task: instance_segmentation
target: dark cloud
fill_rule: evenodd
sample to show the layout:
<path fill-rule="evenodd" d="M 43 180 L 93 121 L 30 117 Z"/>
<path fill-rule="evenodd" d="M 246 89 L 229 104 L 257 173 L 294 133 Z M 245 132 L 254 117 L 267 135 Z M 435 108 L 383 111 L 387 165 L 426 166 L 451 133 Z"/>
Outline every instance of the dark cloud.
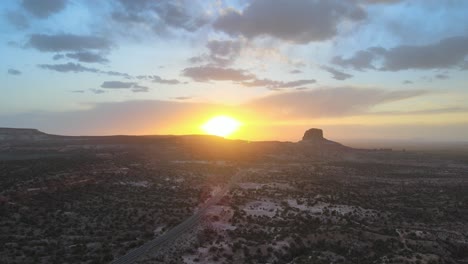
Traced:
<path fill-rule="evenodd" d="M 66 57 L 62 54 L 56 54 L 51 58 L 54 60 L 59 60 L 64 58 Z"/>
<path fill-rule="evenodd" d="M 138 84 L 134 82 L 130 82 L 112 81 L 106 81 L 102 83 L 100 87 L 102 88 L 117 89 L 126 89 L 134 87 L 134 86 Z"/>
<path fill-rule="evenodd" d="M 75 72 L 73 73 L 86 72 L 97 73 L 101 72 L 98 69 L 85 67 L 80 64 L 74 63 L 68 63 L 64 64 L 52 64 L 54 65 L 48 64 L 41 64 L 37 66 L 41 68 L 51 70 L 64 73 L 67 72 Z"/>
<path fill-rule="evenodd" d="M 9 68 L 11 69 L 8 69 L 7 73 L 11 75 L 20 75 L 23 73 L 20 71 L 15 69 Z"/>
<path fill-rule="evenodd" d="M 112 13 L 112 18 L 116 21 L 124 24 L 141 25 L 147 28 L 151 28 L 156 31 L 164 30 L 165 28 L 180 29 L 191 32 L 198 30 L 201 27 L 208 24 L 209 20 L 204 13 L 203 9 L 196 1 L 184 0 L 173 1 L 171 0 L 161 0 L 157 1 L 147 0 L 118 0 L 123 7 Z"/>
<path fill-rule="evenodd" d="M 148 92 L 149 90 L 149 88 L 145 86 L 142 86 L 135 82 L 131 82 L 113 81 L 106 81 L 102 83 L 100 87 L 106 89 L 131 89 L 132 92 Z"/>
<path fill-rule="evenodd" d="M 315 81 L 317 80 L 311 79 L 307 80 L 299 80 L 287 82 L 283 82 L 277 87 L 280 88 L 288 88 L 300 86 L 308 84 L 312 84 L 317 82 Z"/>
<path fill-rule="evenodd" d="M 290 73 L 293 74 L 298 74 L 302 73 L 302 71 L 298 69 L 293 69 L 295 70 L 291 70 Z"/>
<path fill-rule="evenodd" d="M 84 90 L 74 90 L 70 92 L 74 93 L 83 93 L 86 91 Z"/>
<path fill-rule="evenodd" d="M 13 12 L 7 12 L 5 15 L 7 20 L 16 28 L 20 30 L 25 29 L 29 27 L 29 23 L 28 19 L 23 13 L 15 11 L 11 11 Z"/>
<path fill-rule="evenodd" d="M 240 42 L 236 41 L 228 40 L 212 40 L 208 42 L 206 46 L 210 50 L 210 54 L 215 57 L 217 56 L 224 57 L 230 57 L 239 53 L 241 49 L 241 45 Z"/>
<path fill-rule="evenodd" d="M 151 77 L 152 81 L 153 82 L 157 83 L 173 85 L 177 84 L 181 84 L 179 83 L 181 82 L 175 79 L 164 79 L 159 76 L 155 76 L 157 75 Z"/>
<path fill-rule="evenodd" d="M 242 82 L 242 85 L 249 87 L 265 87 L 274 88 L 282 83 L 283 82 L 267 79 L 256 79 L 256 78 L 250 81 L 248 81 Z"/>
<path fill-rule="evenodd" d="M 106 92 L 107 91 L 100 89 L 93 88 L 89 89 L 92 93 L 97 94 L 102 94 Z"/>
<path fill-rule="evenodd" d="M 372 4 L 391 4 L 400 2 L 403 0 L 364 0 L 361 2 L 365 3 Z"/>
<path fill-rule="evenodd" d="M 332 59 L 332 63 L 339 65 L 343 67 L 349 67 L 353 68 L 357 70 L 372 69 L 376 69 L 372 63 L 380 53 L 385 52 L 384 48 L 370 48 L 372 49 L 358 51 L 351 57 L 347 59 L 342 58 L 341 56 L 337 56 Z"/>
<path fill-rule="evenodd" d="M 183 75 L 192 79 L 199 82 L 216 81 L 223 81 L 227 80 L 236 81 L 245 81 L 255 79 L 255 75 L 252 74 L 244 70 L 227 68 L 223 68 L 211 66 L 201 66 L 195 67 L 185 68 L 182 73 Z"/>
<path fill-rule="evenodd" d="M 208 54 L 203 54 L 199 56 L 196 56 L 189 58 L 189 62 L 194 64 L 199 63 L 207 63 L 211 65 L 218 66 L 226 66 L 232 64 L 238 57 L 242 49 L 242 45 L 240 41 L 234 40 L 210 40 L 206 45 L 207 51 L 208 49 Z"/>
<path fill-rule="evenodd" d="M 468 70 L 468 61 L 465 61 L 461 64 L 460 69 L 463 70 Z"/>
<path fill-rule="evenodd" d="M 148 92 L 149 90 L 149 88 L 145 86 L 138 85 L 134 85 L 131 90 L 133 90 L 131 91 L 135 93 L 140 92 Z"/>
<path fill-rule="evenodd" d="M 312 79 L 306 80 L 299 80 L 286 82 L 282 81 L 278 81 L 267 79 L 253 79 L 255 80 L 244 82 L 242 82 L 242 85 L 249 87 L 265 87 L 272 90 L 277 90 L 285 88 L 294 88 L 308 84 L 316 83 L 316 80 Z"/>
<path fill-rule="evenodd" d="M 379 104 L 398 101 L 419 96 L 427 93 L 421 90 L 407 91 L 388 91 L 381 89 L 376 89 L 348 88 L 345 87 L 341 88 L 330 88 L 316 89 L 308 91 L 298 91 L 276 94 L 253 100 L 244 106 L 256 109 L 259 113 L 263 113 L 272 117 L 283 118 L 306 118 L 340 116 L 359 114 L 365 113 L 372 107 Z"/>
<path fill-rule="evenodd" d="M 389 49 L 384 49 L 380 47 L 376 47 L 365 50 L 359 51 L 349 58 L 345 59 L 339 56 L 333 59 L 331 63 L 345 67 L 350 67 L 358 70 L 369 69 L 377 69 L 383 71 L 396 71 L 412 69 L 418 69 L 422 70 L 429 69 L 437 69 L 450 68 L 462 65 L 466 56 L 468 55 L 468 36 L 460 36 L 458 37 L 452 37 L 444 39 L 436 43 L 419 46 L 405 45 L 399 46 Z M 380 67 L 375 65 L 380 64 Z"/>
<path fill-rule="evenodd" d="M 183 75 L 187 77 L 191 78 L 196 81 L 202 82 L 213 81 L 230 81 L 237 82 L 247 87 L 265 87 L 273 90 L 287 88 L 293 88 L 304 85 L 309 84 L 316 83 L 316 80 L 312 79 L 291 81 L 287 82 L 283 81 L 279 81 L 267 79 L 258 79 L 255 75 L 244 70 L 218 67 L 212 66 L 202 66 L 198 67 L 194 67 L 183 69 Z"/>
<path fill-rule="evenodd" d="M 337 28 L 340 23 L 346 20 L 355 21 L 362 20 L 366 15 L 363 9 L 354 1 L 307 0 L 296 1 L 284 0 L 257 0 L 251 2 L 244 10 L 240 11 L 229 9 L 214 22 L 214 28 L 231 35 L 242 35 L 248 38 L 265 36 L 269 36 L 296 43 L 308 43 L 312 41 L 322 41 L 333 38 L 337 33 Z"/>
<path fill-rule="evenodd" d="M 68 34 L 49 35 L 45 34 L 32 34 L 28 42 L 28 45 L 40 51 L 47 52 L 51 52 L 72 51 L 76 52 L 90 50 L 107 50 L 111 48 L 112 44 L 108 39 L 102 37 L 94 36 L 87 36 Z"/>
<path fill-rule="evenodd" d="M 77 61 L 89 63 L 105 63 L 110 62 L 100 54 L 95 53 L 86 51 L 82 51 L 84 52 L 68 53 L 67 52 L 66 57 L 77 60 Z"/>
<path fill-rule="evenodd" d="M 450 77 L 450 76 L 446 74 L 436 74 L 435 77 L 437 79 L 443 80 L 451 78 Z"/>
<path fill-rule="evenodd" d="M 134 78 L 141 80 L 149 80 L 155 83 L 165 84 L 172 85 L 180 84 L 181 83 L 179 80 L 175 79 L 165 79 L 157 75 L 139 75 Z"/>
<path fill-rule="evenodd" d="M 18 42 L 12 41 L 8 41 L 7 44 L 8 46 L 17 48 L 21 46 Z"/>
<path fill-rule="evenodd" d="M 64 9 L 67 3 L 67 0 L 22 0 L 21 4 L 22 4 L 23 8 L 35 16 L 39 18 L 45 18 L 51 15 L 59 12 Z"/>
<path fill-rule="evenodd" d="M 134 78 L 132 76 L 126 73 L 124 73 L 113 71 L 99 71 L 99 73 L 101 73 L 111 76 L 119 76 L 124 77 L 128 79 Z"/>
<path fill-rule="evenodd" d="M 209 56 L 212 61 L 217 64 L 222 65 L 228 65 L 232 63 L 239 55 L 241 50 L 241 44 L 239 41 L 225 40 L 212 40 L 207 43 L 207 47 L 209 51 Z"/>
<path fill-rule="evenodd" d="M 68 62 L 70 63 L 62 64 L 39 64 L 38 66 L 39 68 L 51 70 L 63 73 L 72 72 L 76 73 L 83 72 L 88 72 L 92 73 L 103 74 L 111 76 L 117 76 L 124 77 L 128 79 L 134 78 L 132 76 L 126 73 L 124 73 L 113 71 L 103 71 L 96 68 L 94 68 L 86 67 L 78 63 L 74 63 Z"/>
<path fill-rule="evenodd" d="M 406 45 L 393 48 L 384 53 L 384 59 L 383 70 L 394 71 L 409 69 L 424 69 L 447 68 L 455 66 L 463 62 L 464 59 L 468 53 L 468 37 L 465 36 L 461 37 L 453 37 L 444 39 L 437 43 L 421 46 L 412 46 Z"/>
<path fill-rule="evenodd" d="M 176 97 L 173 97 L 173 99 L 178 100 L 189 100 L 193 98 L 194 97 L 188 96 L 180 96 Z"/>
<path fill-rule="evenodd" d="M 188 31 L 196 31 L 202 26 L 208 23 L 208 19 L 201 14 L 203 13 L 195 13 L 191 11 L 196 9 L 194 6 L 194 1 L 172 1 L 168 0 L 166 1 L 159 1 L 154 10 L 156 11 L 160 19 L 166 23 L 166 25 L 176 28 L 180 28 L 184 29 Z"/>
<path fill-rule="evenodd" d="M 332 78 L 336 79 L 337 80 L 345 80 L 354 76 L 346 73 L 335 69 L 331 67 L 328 67 L 324 66 L 321 68 L 328 72 L 332 74 Z"/>
<path fill-rule="evenodd" d="M 193 64 L 201 63 L 205 61 L 206 59 L 206 57 L 202 56 L 195 56 L 190 58 L 189 57 L 188 61 Z"/>
<path fill-rule="evenodd" d="M 128 23 L 135 24 L 144 23 L 148 21 L 147 18 L 138 15 L 133 13 L 113 12 L 111 15 L 112 19 L 113 19 L 116 21 L 123 23 Z"/>

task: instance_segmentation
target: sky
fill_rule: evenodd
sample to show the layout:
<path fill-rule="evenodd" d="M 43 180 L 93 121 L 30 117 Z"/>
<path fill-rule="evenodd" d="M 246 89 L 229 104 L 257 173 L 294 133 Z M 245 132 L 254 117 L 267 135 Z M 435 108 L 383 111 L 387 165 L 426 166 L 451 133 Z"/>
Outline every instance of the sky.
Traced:
<path fill-rule="evenodd" d="M 379 140 L 468 141 L 468 1 L 456 0 L 198 0 L 1 0 L 0 8 L 0 127 L 36 128 L 48 133 L 72 135 L 157 134 L 201 134 L 200 126 L 210 118 L 219 115 L 230 116 L 242 122 L 242 128 L 229 137 L 251 140 L 298 141 L 307 128 L 315 127 L 324 129 L 326 137 L 341 140 Z"/>

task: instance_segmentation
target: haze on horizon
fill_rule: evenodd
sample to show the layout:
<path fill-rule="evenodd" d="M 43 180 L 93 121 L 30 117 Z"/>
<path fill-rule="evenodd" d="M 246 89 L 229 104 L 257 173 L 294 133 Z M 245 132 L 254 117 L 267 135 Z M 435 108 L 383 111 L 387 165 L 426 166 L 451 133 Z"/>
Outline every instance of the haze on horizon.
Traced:
<path fill-rule="evenodd" d="M 0 127 L 21 127 L 36 128 L 47 133 L 73 135 L 146 134 L 185 134 L 202 133 L 201 125 L 214 116 L 226 115 L 241 121 L 244 126 L 229 137 L 253 140 L 299 140 L 306 128 L 317 127 L 324 129 L 327 137 L 342 140 L 375 139 L 449 141 L 468 141 L 468 1 L 407 0 L 354 0 L 350 1 L 308 0 L 269 0 L 179 1 L 123 0 L 104 1 L 68 0 L 8 0 L 0 2 L 0 51 L 3 63 L 0 72 Z"/>

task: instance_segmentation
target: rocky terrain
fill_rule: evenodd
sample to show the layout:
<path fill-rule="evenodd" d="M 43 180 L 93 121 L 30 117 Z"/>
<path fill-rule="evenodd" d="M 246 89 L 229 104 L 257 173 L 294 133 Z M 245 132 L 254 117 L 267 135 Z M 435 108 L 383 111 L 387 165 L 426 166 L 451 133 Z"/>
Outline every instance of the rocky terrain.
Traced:
<path fill-rule="evenodd" d="M 109 263 L 120 258 L 128 252 L 162 235 L 193 215 L 218 191 L 229 186 L 229 191 L 220 201 L 205 212 L 196 226 L 186 231 L 177 239 L 146 253 L 138 259 L 140 263 L 468 263 L 468 160 L 429 153 L 377 150 L 356 150 L 326 139 L 320 129 L 307 130 L 300 142 L 257 142 L 233 141 L 211 136 L 75 137 L 51 136 L 35 130 L 20 130 L 1 129 L 0 168 L 0 263 Z"/>

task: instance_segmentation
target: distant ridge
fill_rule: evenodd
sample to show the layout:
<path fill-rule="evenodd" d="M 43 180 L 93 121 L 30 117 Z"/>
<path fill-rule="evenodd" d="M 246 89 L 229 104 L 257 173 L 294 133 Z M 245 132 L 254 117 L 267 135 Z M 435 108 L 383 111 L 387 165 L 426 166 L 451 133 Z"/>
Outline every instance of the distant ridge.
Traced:
<path fill-rule="evenodd" d="M 0 142 L 22 143 L 49 142 L 60 142 L 78 144 L 89 144 L 93 143 L 100 144 L 100 143 L 107 144 L 119 144 L 144 143 L 158 141 L 216 141 L 225 140 L 224 138 L 212 135 L 114 135 L 92 136 L 78 136 L 54 135 L 45 133 L 37 129 L 27 128 L 10 128 L 0 127 Z"/>
<path fill-rule="evenodd" d="M 210 135 L 120 135 L 90 136 L 76 136 L 56 135 L 48 134 L 33 128 L 6 128 L 0 128 L 0 142 L 6 142 L 24 144 L 29 144 L 45 142 L 49 142 L 73 144 L 123 144 L 146 143 L 156 142 L 177 143 L 189 142 L 196 143 L 214 143 L 218 142 L 245 143 L 255 143 L 259 148 L 265 145 L 274 146 L 289 144 L 295 144 L 290 142 L 270 141 L 256 141 L 236 140 L 226 139 L 218 136 Z M 338 150 L 351 149 L 341 144 L 330 140 L 323 137 L 323 130 L 316 128 L 311 128 L 305 132 L 302 140 L 298 142 L 299 146 L 308 149 L 333 150 Z"/>
<path fill-rule="evenodd" d="M 0 140 L 43 140 L 48 138 L 51 136 L 36 129 L 28 128 L 10 128 L 0 127 Z"/>

